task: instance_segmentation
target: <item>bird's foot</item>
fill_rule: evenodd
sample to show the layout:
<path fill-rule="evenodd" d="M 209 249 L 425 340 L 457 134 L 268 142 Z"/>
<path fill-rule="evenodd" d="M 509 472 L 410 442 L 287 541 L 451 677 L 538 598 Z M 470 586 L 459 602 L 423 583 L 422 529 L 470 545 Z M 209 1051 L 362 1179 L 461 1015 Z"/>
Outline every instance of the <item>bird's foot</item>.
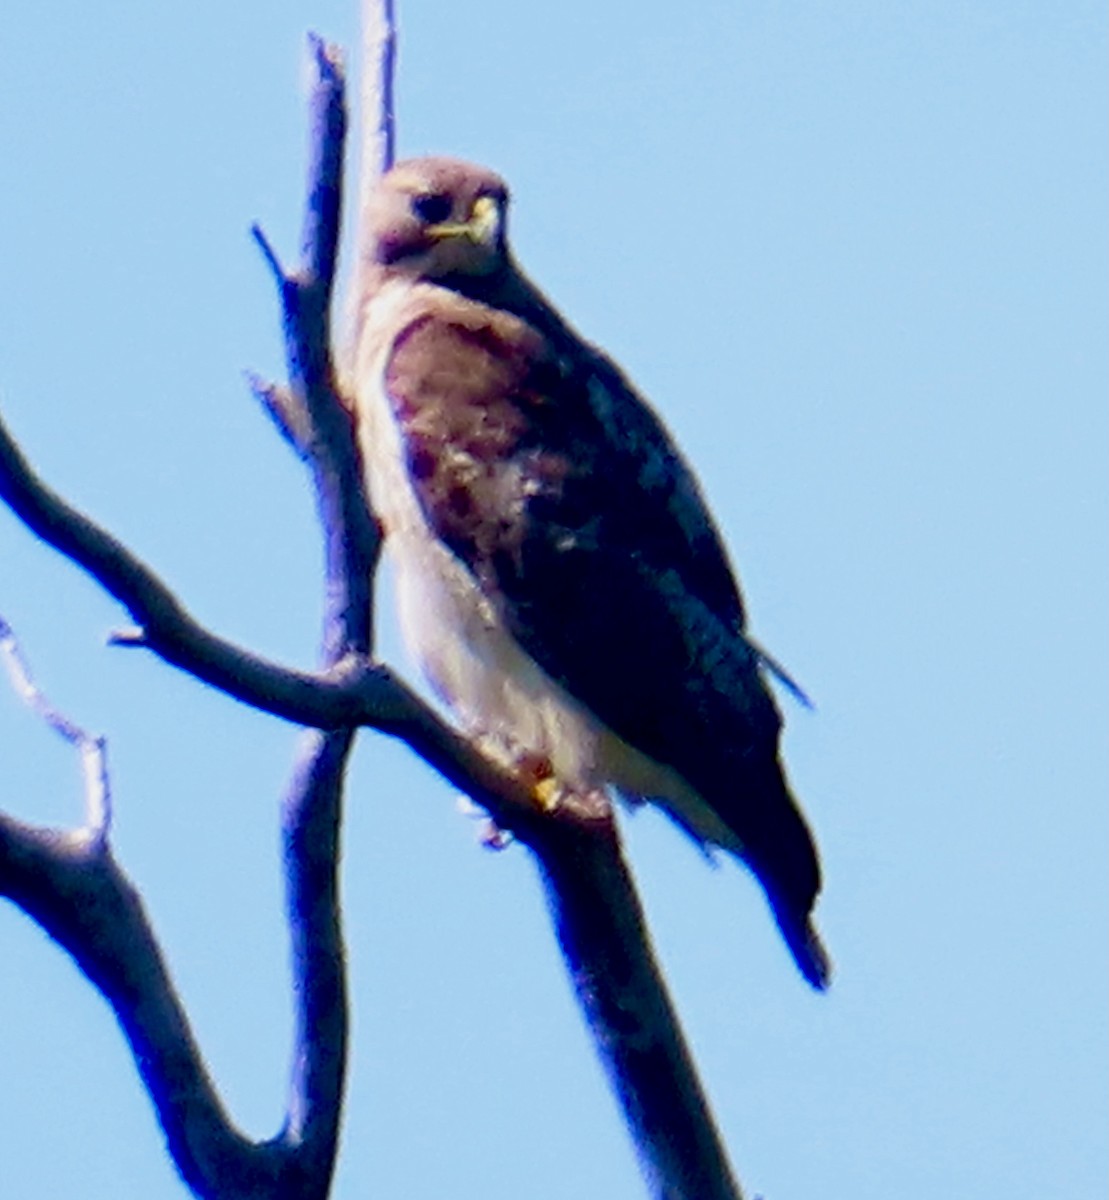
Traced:
<path fill-rule="evenodd" d="M 583 803 L 601 808 L 608 806 L 602 789 L 584 791 L 576 788 L 559 777 L 549 756 L 541 752 L 522 749 L 501 736 L 483 733 L 473 736 L 485 755 L 511 772 L 527 789 L 536 808 L 546 816 L 568 809 L 579 809 Z M 483 843 L 493 848 L 500 848 L 509 836 L 491 825 L 492 833 Z"/>
<path fill-rule="evenodd" d="M 563 804 L 570 794 L 570 790 L 552 775 L 536 782 L 531 790 L 537 806 L 545 813 L 553 813 Z"/>
<path fill-rule="evenodd" d="M 544 813 L 551 813 L 557 810 L 569 795 L 569 790 L 554 773 L 553 766 L 548 756 L 532 752 L 522 752 L 516 756 L 515 767 L 516 772 L 528 788 L 537 807 Z"/>

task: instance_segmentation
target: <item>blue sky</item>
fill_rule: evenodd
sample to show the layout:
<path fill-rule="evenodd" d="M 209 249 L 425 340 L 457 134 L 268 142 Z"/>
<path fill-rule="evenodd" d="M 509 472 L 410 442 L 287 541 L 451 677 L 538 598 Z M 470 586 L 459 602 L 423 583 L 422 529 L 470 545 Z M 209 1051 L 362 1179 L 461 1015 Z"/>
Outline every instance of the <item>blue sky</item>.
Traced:
<path fill-rule="evenodd" d="M 818 916 L 838 969 L 830 995 L 815 997 L 794 974 L 753 883 L 732 864 L 714 870 L 654 813 L 623 822 L 659 951 L 740 1176 L 751 1195 L 863 1200 L 1101 1195 L 1106 1181 L 1106 561 L 1105 15 L 1101 4 L 702 3 L 683 15 L 652 2 L 450 5 L 401 3 L 400 150 L 452 152 L 496 166 L 514 186 L 513 238 L 524 265 L 587 336 L 610 350 L 662 412 L 698 469 L 740 569 L 756 632 L 817 698 L 814 715 L 787 705 L 790 773 L 820 839 L 828 882 Z M 98 10 L 67 0 L 8 11 L 0 38 L 0 406 L 47 479 L 143 553 L 214 629 L 293 663 L 312 661 L 319 607 L 318 538 L 301 469 L 252 406 L 241 371 L 281 372 L 273 289 L 246 231 L 256 218 L 288 255 L 295 249 L 303 167 L 302 36 L 308 27 L 354 46 L 354 0 L 224 6 L 200 0 L 181 11 L 124 0 Z M 402 749 L 365 735 L 351 781 L 344 873 L 355 1009 L 353 1076 L 336 1196 L 635 1197 L 643 1194 L 630 1150 L 568 993 L 531 864 L 522 851 L 484 854 L 449 790 Z M 296 735 L 144 657 L 101 644 L 122 614 L 90 584 L 0 512 L 0 610 L 16 625 L 42 682 L 73 717 L 110 736 L 120 857 L 144 892 L 216 1076 L 243 1127 L 267 1135 L 280 1119 L 289 1033 L 275 811 Z M 110 1013 L 61 954 L 20 913 L 0 908 L 0 1195 L 158 1198 L 183 1196 Z M 71 823 L 80 812 L 76 762 L 0 688 L 0 802 L 27 818 Z M 404 662 L 388 615 L 381 650 Z"/>

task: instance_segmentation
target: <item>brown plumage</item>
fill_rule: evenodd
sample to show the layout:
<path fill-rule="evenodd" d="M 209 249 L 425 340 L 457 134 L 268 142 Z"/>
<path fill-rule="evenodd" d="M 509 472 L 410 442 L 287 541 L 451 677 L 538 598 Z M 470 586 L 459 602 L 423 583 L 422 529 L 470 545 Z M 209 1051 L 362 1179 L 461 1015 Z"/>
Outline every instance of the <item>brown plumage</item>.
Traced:
<path fill-rule="evenodd" d="M 721 846 L 744 860 L 762 883 L 786 943 L 813 986 L 826 987 L 830 965 L 809 918 L 821 883 L 815 845 L 785 781 L 778 754 L 781 719 L 763 674 L 781 672 L 747 637 L 741 595 L 695 479 L 658 419 L 614 364 L 575 333 L 517 268 L 505 241 L 507 190 L 499 176 L 470 164 L 435 157 L 400 163 L 380 182 L 366 216 L 373 234 L 372 260 L 360 264 L 353 384 L 369 487 L 395 563 L 404 633 L 434 685 L 464 727 L 507 758 L 549 762 L 555 777 L 570 787 L 611 786 L 629 798 L 655 801 L 703 846 Z"/>

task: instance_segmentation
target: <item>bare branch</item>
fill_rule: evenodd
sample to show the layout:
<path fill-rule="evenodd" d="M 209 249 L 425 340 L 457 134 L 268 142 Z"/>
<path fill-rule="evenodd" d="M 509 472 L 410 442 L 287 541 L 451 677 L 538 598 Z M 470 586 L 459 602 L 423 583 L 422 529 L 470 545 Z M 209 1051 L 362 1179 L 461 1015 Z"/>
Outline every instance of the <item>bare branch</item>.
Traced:
<path fill-rule="evenodd" d="M 310 43 L 318 79 L 310 104 L 310 183 L 302 234 L 302 261 L 295 275 L 286 273 L 264 235 L 256 226 L 254 232 L 277 283 L 282 309 L 290 387 L 294 405 L 304 407 L 304 421 L 297 420 L 297 433 L 312 471 L 325 546 L 327 594 L 323 656 L 328 665 L 336 663 L 344 653 L 370 654 L 372 643 L 372 586 L 381 537 L 362 490 L 362 470 L 350 410 L 338 394 L 331 354 L 330 308 L 334 284 L 341 212 L 342 149 L 347 128 L 339 52 L 313 36 Z"/>
<path fill-rule="evenodd" d="M 0 656 L 15 692 L 32 711 L 65 740 L 76 748 L 80 756 L 85 787 L 86 824 L 71 837 L 98 844 L 109 836 L 111 820 L 111 801 L 110 780 L 107 768 L 107 749 L 105 739 L 89 733 L 54 706 L 37 684 L 12 628 L 5 618 L 0 614 Z"/>
<path fill-rule="evenodd" d="M 652 949 L 642 909 L 615 834 L 587 833 L 561 827 L 531 846 L 540 866 L 548 904 L 573 987 L 612 1088 L 621 1105 L 651 1194 L 661 1200 L 743 1200 Z"/>
<path fill-rule="evenodd" d="M 308 166 L 309 192 L 305 209 L 301 240 L 301 278 L 323 286 L 329 303 L 335 279 L 341 221 L 341 204 L 344 152 L 347 121 L 343 64 L 340 49 L 313 34 L 308 38 L 316 72 L 316 80 L 310 100 L 310 160 Z"/>
<path fill-rule="evenodd" d="M 300 756 L 283 806 L 282 827 L 286 875 L 286 907 L 290 927 L 295 1015 L 294 1046 L 285 1141 L 300 1148 L 299 1166 L 307 1179 L 316 1179 L 320 1196 L 326 1196 L 336 1157 L 347 1063 L 348 1034 L 347 987 L 338 884 L 342 790 L 345 768 L 355 735 L 350 730 L 328 733 L 310 732 L 303 735 Z"/>
<path fill-rule="evenodd" d="M 285 276 L 272 249 L 269 254 L 281 297 L 290 383 L 286 411 L 300 422 L 302 455 L 312 474 L 325 544 L 325 602 L 322 662 L 325 669 L 369 649 L 372 626 L 372 572 L 380 542 L 358 487 L 352 500 L 340 495 L 361 472 L 356 458 L 342 453 L 346 414 L 333 388 L 329 326 L 341 213 L 343 155 L 347 125 L 344 78 L 338 50 L 314 36 L 309 40 L 316 74 L 310 97 L 310 147 L 300 266 L 296 278 Z M 290 931 L 295 1023 L 287 1118 L 282 1136 L 305 1197 L 327 1197 L 335 1167 L 346 1077 L 349 1018 L 338 878 L 343 782 L 356 731 L 352 728 L 305 734 L 282 810 L 287 915 Z M 351 568 L 361 573 L 352 583 Z"/>
<path fill-rule="evenodd" d="M 297 1022 L 292 1091 L 286 1123 L 278 1139 L 255 1145 L 237 1131 L 220 1102 L 170 978 L 139 894 L 115 861 L 106 838 L 89 839 L 62 831 L 34 829 L 0 813 L 0 893 L 22 909 L 65 949 L 114 1010 L 155 1108 L 171 1155 L 182 1176 L 197 1195 L 222 1200 L 269 1197 L 275 1200 L 322 1200 L 328 1192 L 337 1139 L 345 1045 L 345 989 L 337 924 L 336 873 L 338 796 L 334 783 L 349 745 L 350 734 L 312 735 L 322 752 L 312 746 L 308 778 L 299 778 L 287 809 L 286 832 Z"/>
<path fill-rule="evenodd" d="M 186 1015 L 177 998 L 139 895 L 114 860 L 109 843 L 110 795 L 104 739 L 89 734 L 51 703 L 34 679 L 10 625 L 0 617 L 0 651 L 14 689 L 34 713 L 80 752 L 85 778 L 87 824 L 74 831 L 38 829 L 0 813 L 0 894 L 15 902 L 70 954 L 79 968 L 107 998 L 131 1046 L 139 1070 L 155 1104 L 171 1151 L 185 1179 L 198 1188 L 207 1175 L 206 1162 L 229 1163 L 243 1154 L 248 1144 L 233 1131 L 195 1044 Z"/>
<path fill-rule="evenodd" d="M 204 1066 L 154 938 L 139 895 L 116 864 L 106 843 L 75 842 L 64 832 L 33 829 L 0 814 L 0 893 L 15 902 L 73 957 L 76 964 L 108 1000 L 125 1033 L 144 1082 L 156 1106 L 169 1148 L 183 1176 L 195 1188 L 205 1173 L 205 1162 L 231 1162 L 242 1148 L 242 1139 L 233 1132 Z"/>
<path fill-rule="evenodd" d="M 397 47 L 394 0 L 362 0 L 362 53 L 363 73 L 360 111 L 362 123 L 359 172 L 358 211 L 362 213 L 378 178 L 394 164 L 396 151 L 394 87 Z M 357 257 L 360 262 L 369 250 L 365 229 L 358 230 Z"/>
<path fill-rule="evenodd" d="M 246 379 L 254 398 L 259 402 L 282 436 L 301 459 L 307 461 L 311 452 L 314 431 L 303 401 L 289 389 L 266 381 L 252 372 L 246 372 Z"/>

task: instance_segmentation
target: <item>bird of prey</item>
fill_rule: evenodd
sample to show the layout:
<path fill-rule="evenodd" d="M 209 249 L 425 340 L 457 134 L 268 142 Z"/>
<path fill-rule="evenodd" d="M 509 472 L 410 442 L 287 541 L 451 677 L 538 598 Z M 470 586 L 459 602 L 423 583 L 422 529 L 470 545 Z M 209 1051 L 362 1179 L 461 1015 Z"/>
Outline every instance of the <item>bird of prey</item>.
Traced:
<path fill-rule="evenodd" d="M 804 977 L 816 988 L 826 987 L 831 966 L 810 918 L 821 881 L 815 844 L 785 780 L 779 757 L 781 718 L 765 677 L 782 671 L 748 636 L 741 595 L 697 481 L 658 418 L 614 363 L 578 335 L 519 269 L 506 242 L 507 187 L 492 171 L 457 160 L 430 156 L 399 162 L 381 178 L 367 206 L 369 240 L 357 279 L 352 389 L 368 488 L 395 567 L 402 630 L 432 684 L 467 733 L 569 789 L 609 788 L 628 799 L 653 801 L 705 848 L 720 847 L 743 860 L 761 883 L 783 936 Z"/>

